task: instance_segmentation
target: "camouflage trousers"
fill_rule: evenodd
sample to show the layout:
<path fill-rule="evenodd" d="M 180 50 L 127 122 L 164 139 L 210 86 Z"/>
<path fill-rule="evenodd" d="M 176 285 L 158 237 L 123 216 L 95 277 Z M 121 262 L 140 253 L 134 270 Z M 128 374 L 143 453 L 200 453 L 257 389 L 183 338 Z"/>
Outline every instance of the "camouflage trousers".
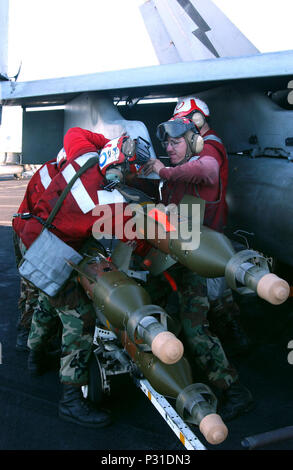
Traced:
<path fill-rule="evenodd" d="M 210 307 L 207 295 L 207 279 L 191 272 L 184 267 L 178 264 L 168 269 L 168 273 L 172 276 L 177 285 L 178 303 L 178 313 L 177 317 L 180 322 L 182 339 L 191 359 L 195 361 L 196 366 L 205 374 L 210 384 L 219 389 L 226 389 L 239 378 L 236 369 L 229 362 L 220 341 L 218 337 L 210 331 L 207 316 Z M 169 289 L 163 276 L 160 276 L 155 278 L 151 278 L 150 283 L 146 288 L 150 294 L 153 302 L 162 304 L 163 294 Z"/>
<path fill-rule="evenodd" d="M 31 326 L 31 323 L 34 310 L 37 304 L 39 294 L 39 290 L 30 283 L 23 278 L 20 278 L 20 296 L 18 302 L 18 307 L 20 314 L 18 322 L 18 328 L 29 330 Z M 26 249 L 22 242 L 16 233 L 13 230 L 13 241 L 16 263 L 17 267 L 18 266 Z"/>
<path fill-rule="evenodd" d="M 92 348 L 96 314 L 92 304 L 85 294 L 78 282 L 76 277 L 72 277 L 60 294 L 57 298 L 50 298 L 41 291 L 38 298 L 38 303 L 33 315 L 30 333 L 28 340 L 28 347 L 33 350 L 41 348 L 47 340 L 57 321 L 61 320 L 62 326 L 62 336 L 61 355 L 59 375 L 60 380 L 63 384 L 84 385 L 88 383 L 88 363 Z"/>
<path fill-rule="evenodd" d="M 29 330 L 31 326 L 32 317 L 38 302 L 39 290 L 32 285 L 23 278 L 20 278 L 20 297 L 18 301 L 18 308 L 20 312 L 20 318 L 19 316 L 18 326 L 27 330 Z"/>

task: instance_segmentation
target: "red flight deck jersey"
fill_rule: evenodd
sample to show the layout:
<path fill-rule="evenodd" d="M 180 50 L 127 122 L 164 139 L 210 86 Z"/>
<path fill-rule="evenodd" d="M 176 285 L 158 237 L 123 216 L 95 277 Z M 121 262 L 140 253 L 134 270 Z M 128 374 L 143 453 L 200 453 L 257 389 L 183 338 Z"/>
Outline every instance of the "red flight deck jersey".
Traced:
<path fill-rule="evenodd" d="M 73 248 L 79 250 L 86 239 L 92 235 L 93 226 L 105 213 L 101 210 L 99 215 L 93 215 L 93 210 L 100 209 L 106 205 L 111 209 L 112 234 L 115 235 L 115 227 L 123 228 L 130 216 L 125 217 L 123 211 L 126 201 L 118 190 L 108 191 L 104 189 L 106 181 L 100 171 L 98 163 L 98 152 L 97 157 L 97 164 L 90 168 L 78 178 L 67 195 L 61 207 L 52 222 L 54 228 L 50 228 L 51 232 Z M 55 177 L 39 199 L 33 210 L 34 215 L 46 220 L 53 209 L 61 193 L 80 167 L 84 165 L 88 159 L 93 157 L 93 153 L 102 148 L 110 141 L 101 134 L 97 134 L 80 128 L 70 128 L 64 138 L 64 147 L 67 157 L 66 163 Z M 23 229 L 18 233 L 24 244 L 28 248 L 41 232 L 42 228 L 41 222 L 34 218 L 26 220 Z M 144 240 L 138 240 L 138 245 Z M 125 237 L 120 238 L 125 241 Z"/>
<path fill-rule="evenodd" d="M 19 207 L 17 213 L 22 214 L 28 212 L 32 212 L 34 208 L 40 197 L 47 188 L 51 182 L 54 177 L 58 174 L 59 170 L 58 170 L 56 158 L 47 162 L 43 165 L 34 173 L 29 182 L 27 186 L 25 194 L 22 202 Z M 15 217 L 12 222 L 13 229 L 18 233 L 22 228 L 26 221 L 19 217 Z"/>
<path fill-rule="evenodd" d="M 228 160 L 225 148 L 220 138 L 211 129 L 202 136 L 204 140 L 204 147 L 199 156 L 193 157 L 187 162 L 181 165 L 174 167 L 167 167 L 160 170 L 159 175 L 162 179 L 166 180 L 162 189 L 162 201 L 165 206 L 171 203 L 178 205 L 185 194 L 196 196 L 206 201 L 204 225 L 220 232 L 223 231 L 227 222 L 227 204 L 225 199 L 228 180 Z"/>

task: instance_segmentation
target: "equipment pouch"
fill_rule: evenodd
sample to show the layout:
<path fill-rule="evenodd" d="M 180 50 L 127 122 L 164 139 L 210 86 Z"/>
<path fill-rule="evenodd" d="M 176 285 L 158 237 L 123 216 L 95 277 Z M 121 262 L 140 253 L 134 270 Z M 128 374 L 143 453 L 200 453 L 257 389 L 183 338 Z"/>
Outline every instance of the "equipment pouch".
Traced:
<path fill-rule="evenodd" d="M 26 252 L 19 267 L 19 273 L 24 278 L 51 297 L 55 296 L 60 290 L 69 278 L 73 269 L 67 262 L 68 259 L 77 265 L 83 258 L 80 254 L 61 240 L 51 232 L 46 229 L 44 229 L 36 240 L 32 244 Z"/>

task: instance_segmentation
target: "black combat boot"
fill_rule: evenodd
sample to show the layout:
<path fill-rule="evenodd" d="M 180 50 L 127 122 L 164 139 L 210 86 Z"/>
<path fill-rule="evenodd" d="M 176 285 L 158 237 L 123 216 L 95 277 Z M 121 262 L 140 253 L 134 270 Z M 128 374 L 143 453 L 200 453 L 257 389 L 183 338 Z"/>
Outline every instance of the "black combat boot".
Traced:
<path fill-rule="evenodd" d="M 235 381 L 228 389 L 224 391 L 222 397 L 219 410 L 219 413 L 225 423 L 235 418 L 240 415 L 248 412 L 254 408 L 255 404 L 251 394 L 249 390 L 238 381 Z"/>
<path fill-rule="evenodd" d="M 111 420 L 108 412 L 103 410 L 98 410 L 93 404 L 83 397 L 81 389 L 79 386 L 63 385 L 63 394 L 59 404 L 59 417 L 64 420 L 69 421 L 82 426 L 96 428 L 105 426 L 110 424 Z"/>
<path fill-rule="evenodd" d="M 48 370 L 47 356 L 46 352 L 44 348 L 39 348 L 37 349 L 30 349 L 28 360 L 27 364 L 30 375 L 34 377 L 42 375 Z"/>

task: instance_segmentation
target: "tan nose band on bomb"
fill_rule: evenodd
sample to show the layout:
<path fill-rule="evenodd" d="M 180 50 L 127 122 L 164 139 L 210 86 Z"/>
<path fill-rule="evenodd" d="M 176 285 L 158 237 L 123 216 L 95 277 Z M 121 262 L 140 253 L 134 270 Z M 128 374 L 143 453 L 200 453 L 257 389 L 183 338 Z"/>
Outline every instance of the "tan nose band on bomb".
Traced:
<path fill-rule="evenodd" d="M 208 415 L 204 417 L 200 423 L 199 427 L 201 432 L 209 443 L 215 445 L 222 443 L 226 438 L 228 434 L 228 430 L 221 417 L 217 414 L 213 413 Z"/>
<path fill-rule="evenodd" d="M 160 359 L 163 363 L 168 364 L 173 364 L 179 361 L 183 355 L 184 349 L 182 342 L 176 338 L 174 334 L 168 331 L 159 333 L 152 342 L 151 347 L 153 354 Z"/>
<path fill-rule="evenodd" d="M 257 294 L 262 298 L 274 305 L 278 305 L 285 302 L 289 296 L 290 292 L 290 288 L 287 282 L 279 277 L 272 273 L 268 273 L 261 278 L 258 283 L 257 288 Z"/>

